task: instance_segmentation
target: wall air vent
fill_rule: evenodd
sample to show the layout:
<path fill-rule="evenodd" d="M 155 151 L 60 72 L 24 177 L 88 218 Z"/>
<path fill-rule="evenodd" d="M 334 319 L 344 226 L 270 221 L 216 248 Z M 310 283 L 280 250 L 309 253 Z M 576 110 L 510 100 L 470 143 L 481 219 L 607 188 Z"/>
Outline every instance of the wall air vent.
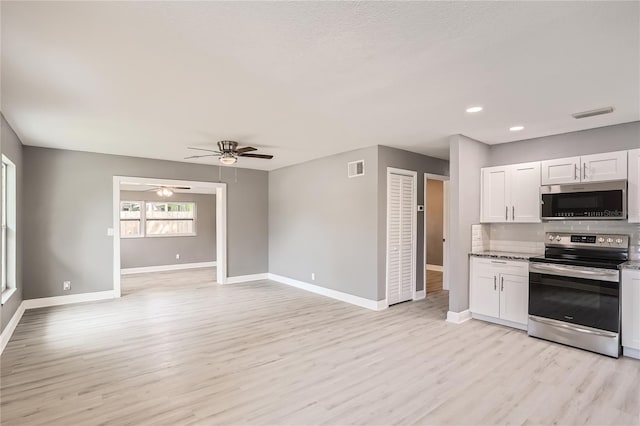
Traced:
<path fill-rule="evenodd" d="M 572 116 L 576 119 L 581 119 L 594 116 L 612 113 L 614 111 L 614 107 L 606 107 L 604 108 L 603 108 L 587 111 L 572 114 Z"/>
<path fill-rule="evenodd" d="M 350 162 L 348 164 L 348 177 L 351 178 L 361 176 L 363 176 L 365 172 L 364 165 L 364 160 L 360 160 L 356 161 Z"/>

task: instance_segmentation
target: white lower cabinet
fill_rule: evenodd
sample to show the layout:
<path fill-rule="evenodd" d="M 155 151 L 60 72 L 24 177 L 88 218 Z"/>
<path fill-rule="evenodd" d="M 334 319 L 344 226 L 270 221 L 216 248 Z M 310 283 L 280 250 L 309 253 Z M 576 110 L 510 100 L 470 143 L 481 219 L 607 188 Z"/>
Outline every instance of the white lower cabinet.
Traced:
<path fill-rule="evenodd" d="M 623 350 L 623 355 L 640 359 L 640 270 L 623 269 L 622 273 L 621 290 L 621 303 L 622 307 L 621 318 L 621 335 Z"/>
<path fill-rule="evenodd" d="M 476 257 L 472 257 L 470 264 L 470 309 L 472 317 L 526 330 L 528 318 L 528 262 Z"/>

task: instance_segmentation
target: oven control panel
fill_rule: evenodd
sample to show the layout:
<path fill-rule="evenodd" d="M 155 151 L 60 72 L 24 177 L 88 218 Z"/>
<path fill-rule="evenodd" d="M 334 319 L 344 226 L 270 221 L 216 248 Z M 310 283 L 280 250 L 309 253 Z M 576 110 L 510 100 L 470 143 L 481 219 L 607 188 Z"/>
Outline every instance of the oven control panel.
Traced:
<path fill-rule="evenodd" d="M 629 245 L 629 235 L 613 234 L 582 234 L 560 233 L 549 232 L 545 234 L 546 239 L 545 244 L 547 246 L 562 247 L 577 247 L 600 248 L 609 248 L 628 249 Z"/>

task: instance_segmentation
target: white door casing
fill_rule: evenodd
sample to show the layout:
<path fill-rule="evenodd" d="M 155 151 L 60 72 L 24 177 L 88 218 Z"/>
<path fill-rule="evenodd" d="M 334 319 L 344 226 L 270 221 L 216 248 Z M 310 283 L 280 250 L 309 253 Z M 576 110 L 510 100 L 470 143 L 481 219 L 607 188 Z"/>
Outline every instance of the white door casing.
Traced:
<path fill-rule="evenodd" d="M 417 217 L 416 213 L 417 203 L 417 172 L 398 169 L 387 168 L 387 221 L 386 288 L 387 304 L 391 305 L 415 298 L 416 286 L 416 249 Z"/>
<path fill-rule="evenodd" d="M 640 223 L 640 149 L 636 149 L 628 152 L 628 221 L 631 223 Z"/>

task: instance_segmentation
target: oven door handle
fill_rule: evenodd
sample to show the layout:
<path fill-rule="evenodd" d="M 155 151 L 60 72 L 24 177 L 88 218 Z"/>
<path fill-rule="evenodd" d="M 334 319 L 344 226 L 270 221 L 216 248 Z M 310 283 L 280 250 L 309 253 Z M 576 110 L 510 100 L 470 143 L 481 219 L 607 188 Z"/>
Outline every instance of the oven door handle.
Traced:
<path fill-rule="evenodd" d="M 594 268 L 590 269 L 570 267 L 560 265 L 552 264 L 531 263 L 529 267 L 529 272 L 551 275 L 598 280 L 612 282 L 619 282 L 619 273 L 617 270 L 599 269 Z"/>
<path fill-rule="evenodd" d="M 537 316 L 529 315 L 529 320 L 556 327 L 561 328 L 569 329 L 569 330 L 587 334 L 595 335 L 612 338 L 616 338 L 618 335 L 617 333 L 593 329 L 587 327 L 583 327 L 572 324 L 565 323 L 560 321 L 551 319 L 543 318 Z"/>

